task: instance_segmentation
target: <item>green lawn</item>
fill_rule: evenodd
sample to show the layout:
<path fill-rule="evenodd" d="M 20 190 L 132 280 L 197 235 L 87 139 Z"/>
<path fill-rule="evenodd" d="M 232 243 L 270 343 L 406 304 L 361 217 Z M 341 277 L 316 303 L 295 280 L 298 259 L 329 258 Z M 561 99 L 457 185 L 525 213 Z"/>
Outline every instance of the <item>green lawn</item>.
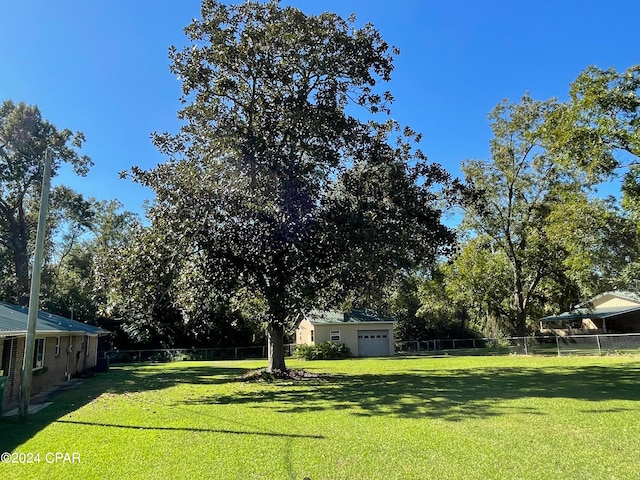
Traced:
<path fill-rule="evenodd" d="M 30 416 L 26 426 L 11 418 L 0 421 L 0 451 L 39 455 L 39 464 L 0 464 L 0 478 L 173 479 L 339 479 L 632 479 L 640 476 L 640 357 L 539 357 L 509 356 L 505 357 L 411 357 L 314 362 L 289 361 L 289 366 L 331 374 L 331 378 L 298 382 L 246 383 L 235 381 L 244 371 L 264 365 L 264 361 L 196 362 L 117 367 L 57 396 L 52 406 Z M 56 460 L 55 453 L 68 454 L 67 460 L 81 459 L 79 464 Z"/>

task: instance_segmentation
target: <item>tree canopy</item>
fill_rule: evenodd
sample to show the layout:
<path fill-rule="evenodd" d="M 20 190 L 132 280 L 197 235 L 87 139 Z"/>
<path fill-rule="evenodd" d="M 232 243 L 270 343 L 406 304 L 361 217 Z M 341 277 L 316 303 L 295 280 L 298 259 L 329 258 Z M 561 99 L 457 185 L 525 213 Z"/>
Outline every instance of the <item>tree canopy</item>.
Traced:
<path fill-rule="evenodd" d="M 283 340 L 303 313 L 312 308 L 381 308 L 400 319 L 398 335 L 411 340 L 462 334 L 527 334 L 537 317 L 566 310 L 578 301 L 608 289 L 637 289 L 640 241 L 640 65 L 621 71 L 589 67 L 571 84 L 567 100 L 536 100 L 525 94 L 518 102 L 501 101 L 491 113 L 490 158 L 463 160 L 464 187 L 437 164 L 429 162 L 418 146 L 421 135 L 391 119 L 393 96 L 386 88 L 398 53 L 373 26 L 327 12 L 313 16 L 275 1 L 247 1 L 236 5 L 204 0 L 200 17 L 185 28 L 189 46 L 169 49 L 170 69 L 182 83 L 179 132 L 153 133 L 153 142 L 168 160 L 149 171 L 133 166 L 127 174 L 156 193 L 144 222 L 115 202 L 98 202 L 60 185 L 52 193 L 42 295 L 43 305 L 52 312 L 90 319 L 109 315 L 134 341 L 156 346 L 228 346 L 268 340 L 269 370 L 285 369 Z M 45 148 L 54 149 L 53 176 L 65 162 L 82 176 L 92 163 L 82 152 L 84 134 L 56 127 L 42 117 L 38 107 L 5 100 L 0 109 L 0 297 L 26 305 L 29 288 L 29 269 Z M 450 201 L 454 195 L 464 213 L 457 236 L 441 222 L 442 200 Z M 620 196 L 597 196 L 598 186 L 612 179 L 622 179 Z"/>
<path fill-rule="evenodd" d="M 502 330 L 521 335 L 527 331 L 527 320 L 535 319 L 535 315 L 569 308 L 580 299 L 611 288 L 634 288 L 632 278 L 637 269 L 638 238 L 636 182 L 638 147 L 640 69 L 635 66 L 622 73 L 589 67 L 571 84 L 569 101 L 536 101 L 525 95 L 519 103 L 501 102 L 490 116 L 494 137 L 491 142 L 491 160 L 466 160 L 461 167 L 475 196 L 462 202 L 465 217 L 460 228 L 469 239 L 445 272 L 450 293 L 469 307 L 481 308 L 478 318 L 507 320 Z M 611 198 L 597 198 L 593 189 L 619 172 L 624 171 L 623 204 Z"/>
<path fill-rule="evenodd" d="M 395 279 L 399 273 L 434 260 L 453 241 L 453 234 L 441 224 L 436 202 L 439 188 L 450 180 L 445 170 L 429 162 L 415 146 L 419 135 L 389 119 L 372 120 L 389 112 L 393 96 L 377 86 L 390 78 L 395 50 L 388 46 L 373 25 L 357 28 L 353 17 L 346 20 L 332 13 L 310 16 L 274 1 L 263 3 L 250 1 L 235 6 L 204 0 L 201 20 L 194 20 L 185 30 L 192 44 L 182 50 L 170 48 L 171 69 L 183 81 L 183 108 L 178 115 L 185 123 L 179 133 L 154 135 L 156 146 L 171 159 L 151 171 L 132 168 L 133 179 L 155 190 L 156 198 L 149 211 L 151 236 L 175 253 L 165 269 L 176 307 L 184 309 L 188 298 L 196 306 L 228 301 L 233 292 L 246 287 L 263 304 L 269 342 L 269 370 L 284 369 L 283 335 L 305 309 L 322 303 L 336 303 L 354 292 L 365 293 Z M 357 118 L 358 109 L 367 120 Z"/>
<path fill-rule="evenodd" d="M 77 174 L 85 175 L 91 165 L 90 157 L 78 153 L 85 139 L 81 132 L 73 132 L 66 128 L 61 130 L 43 118 L 37 106 L 13 102 L 7 99 L 0 107 L 0 216 L 4 220 L 0 225 L 0 255 L 5 262 L 4 271 L 9 273 L 13 283 L 4 286 L 5 295 L 13 297 L 14 301 L 21 305 L 27 305 L 29 290 L 29 268 L 30 246 L 34 238 L 37 221 L 37 206 L 41 188 L 44 165 L 43 159 L 46 148 L 50 147 L 53 152 L 51 176 L 55 176 L 62 163 L 69 163 Z M 82 215 L 80 211 L 84 206 L 78 195 L 63 186 L 53 190 L 51 201 L 53 211 L 59 208 Z"/>
<path fill-rule="evenodd" d="M 583 71 L 571 85 L 569 91 L 570 99 L 557 110 L 549 121 L 546 131 L 558 163 L 583 170 L 589 174 L 593 181 L 600 181 L 610 176 L 620 169 L 626 169 L 637 162 L 640 157 L 640 65 L 633 65 L 623 72 L 618 72 L 612 68 L 604 70 L 592 65 Z"/>

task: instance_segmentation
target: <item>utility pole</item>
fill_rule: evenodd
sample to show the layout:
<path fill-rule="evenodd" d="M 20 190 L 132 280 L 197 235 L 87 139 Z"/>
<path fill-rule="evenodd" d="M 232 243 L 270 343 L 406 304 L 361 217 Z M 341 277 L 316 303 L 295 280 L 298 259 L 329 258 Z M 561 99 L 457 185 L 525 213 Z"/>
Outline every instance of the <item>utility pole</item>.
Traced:
<path fill-rule="evenodd" d="M 22 421 L 27 420 L 29 402 L 31 393 L 37 317 L 39 306 L 39 298 L 42 268 L 44 253 L 44 244 L 50 187 L 51 165 L 53 152 L 49 146 L 45 153 L 41 198 L 33 267 L 28 312 L 28 327 L 25 342 L 25 351 L 23 361 L 22 378 L 19 399 L 19 414 Z"/>

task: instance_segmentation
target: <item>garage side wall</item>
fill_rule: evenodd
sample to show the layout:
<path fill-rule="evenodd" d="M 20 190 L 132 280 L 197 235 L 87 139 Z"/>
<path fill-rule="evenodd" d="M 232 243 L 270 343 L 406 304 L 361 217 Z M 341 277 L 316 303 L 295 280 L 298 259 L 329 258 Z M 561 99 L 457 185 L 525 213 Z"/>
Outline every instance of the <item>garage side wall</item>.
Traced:
<path fill-rule="evenodd" d="M 303 345 L 315 345 L 315 331 L 312 336 L 312 332 L 314 331 L 314 327 L 307 319 L 303 319 L 299 324 L 296 330 L 296 344 Z"/>
<path fill-rule="evenodd" d="M 357 333 L 358 329 L 358 324 L 345 324 L 343 325 L 338 325 L 332 330 L 339 330 L 341 335 L 340 343 L 345 343 L 349 347 L 351 351 L 354 356 L 359 356 L 358 347 L 358 337 Z"/>
<path fill-rule="evenodd" d="M 315 331 L 315 344 L 331 340 L 331 331 L 340 332 L 340 338 L 339 343 L 345 343 L 350 349 L 354 356 L 360 356 L 358 337 L 358 332 L 362 330 L 373 330 L 377 331 L 384 330 L 388 330 L 388 351 L 391 356 L 395 350 L 395 343 L 393 333 L 394 323 L 370 322 L 359 322 L 355 323 L 346 323 L 318 324 L 314 325 Z"/>
<path fill-rule="evenodd" d="M 331 325 L 315 324 L 314 329 L 315 333 L 314 344 L 317 344 L 331 340 L 330 339 L 330 329 Z"/>

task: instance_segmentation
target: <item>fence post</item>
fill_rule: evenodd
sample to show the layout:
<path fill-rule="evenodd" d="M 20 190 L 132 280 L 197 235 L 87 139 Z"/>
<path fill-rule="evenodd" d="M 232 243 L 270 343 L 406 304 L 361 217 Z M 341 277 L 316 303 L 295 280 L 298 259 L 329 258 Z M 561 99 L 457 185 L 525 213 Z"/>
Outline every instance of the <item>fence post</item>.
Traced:
<path fill-rule="evenodd" d="M 456 348 L 455 346 L 455 339 L 452 339 L 452 349 L 456 350 L 454 349 Z"/>
<path fill-rule="evenodd" d="M 556 341 L 558 356 L 561 356 L 560 352 L 560 348 L 559 344 L 558 335 L 555 336 Z"/>
<path fill-rule="evenodd" d="M 420 353 L 420 341 L 416 341 L 417 345 L 417 349 L 416 349 L 418 356 Z"/>
<path fill-rule="evenodd" d="M 601 351 L 601 345 L 599 335 L 596 335 L 596 337 L 598 349 L 599 354 L 603 353 Z"/>
<path fill-rule="evenodd" d="M 523 341 L 524 351 L 525 355 L 528 355 L 527 336 L 523 336 Z"/>

